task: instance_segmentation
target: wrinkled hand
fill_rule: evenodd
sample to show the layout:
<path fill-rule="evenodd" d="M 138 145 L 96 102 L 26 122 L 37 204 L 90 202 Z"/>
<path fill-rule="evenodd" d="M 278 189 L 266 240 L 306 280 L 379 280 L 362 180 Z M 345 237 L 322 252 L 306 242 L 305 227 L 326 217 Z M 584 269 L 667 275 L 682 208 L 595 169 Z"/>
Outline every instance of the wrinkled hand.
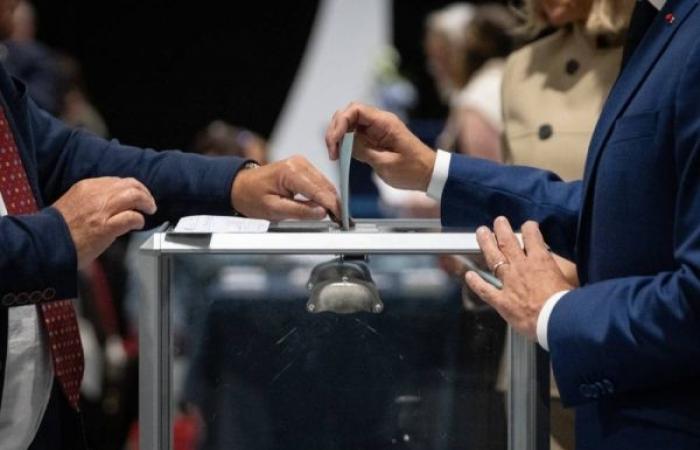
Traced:
<path fill-rule="evenodd" d="M 79 269 L 86 267 L 112 244 L 116 238 L 131 231 L 143 228 L 145 221 L 143 214 L 152 214 L 156 212 L 156 203 L 149 191 L 144 185 L 135 179 L 131 178 L 102 177 L 83 180 L 75 184 L 59 199 L 53 205 L 62 215 L 67 224 L 76 249 Z"/>
<path fill-rule="evenodd" d="M 397 188 L 426 191 L 431 178 L 436 154 L 412 134 L 396 115 L 366 105 L 351 103 L 348 107 L 335 113 L 329 126 L 325 138 L 330 158 L 335 161 L 339 156 L 339 144 L 344 134 L 355 131 L 355 144 L 352 154 L 355 158 L 372 166 L 377 175 L 390 185 Z"/>
<path fill-rule="evenodd" d="M 534 341 L 537 339 L 536 330 L 539 313 L 547 299 L 558 292 L 575 288 L 566 279 L 550 253 L 536 222 L 528 221 L 521 227 L 524 251 L 506 218 L 500 216 L 494 223 L 495 235 L 486 227 L 482 227 L 477 230 L 477 239 L 490 269 L 496 267 L 495 274 L 503 283 L 503 289 L 499 290 L 486 282 L 474 272 L 468 272 L 465 277 L 469 287 L 485 301 L 495 308 L 502 317 L 517 331 Z"/>
<path fill-rule="evenodd" d="M 335 187 L 327 178 L 302 156 L 294 156 L 285 160 L 252 169 L 245 169 L 239 172 L 234 181 L 231 194 L 233 207 L 240 213 L 248 217 L 263 218 L 276 221 L 286 219 L 317 220 L 323 219 L 329 211 L 336 218 L 340 217 L 339 199 Z M 309 201 L 302 201 L 294 198 L 298 193 Z"/>

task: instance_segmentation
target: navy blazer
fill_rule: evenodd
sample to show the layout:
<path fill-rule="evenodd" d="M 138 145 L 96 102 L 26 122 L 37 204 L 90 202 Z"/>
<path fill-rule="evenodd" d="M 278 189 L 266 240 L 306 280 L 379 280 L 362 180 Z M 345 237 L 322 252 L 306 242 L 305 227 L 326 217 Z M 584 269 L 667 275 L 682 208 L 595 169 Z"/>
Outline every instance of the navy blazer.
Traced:
<path fill-rule="evenodd" d="M 107 141 L 83 131 L 70 129 L 38 107 L 28 96 L 24 85 L 8 76 L 4 68 L 0 65 L 0 105 L 5 111 L 16 139 L 21 158 L 40 209 L 36 214 L 0 217 L 0 396 L 1 400 L 7 345 L 7 315 L 9 307 L 75 297 L 77 287 L 77 261 L 75 248 L 66 224 L 60 213 L 50 205 L 81 179 L 105 176 L 134 177 L 145 184 L 156 199 L 159 212 L 147 220 L 148 227 L 166 220 L 175 220 L 183 215 L 200 213 L 221 214 L 231 213 L 231 188 L 235 175 L 245 161 L 238 158 L 212 158 L 172 151 L 159 153 L 123 145 L 116 141 Z"/>
<path fill-rule="evenodd" d="M 583 181 L 565 183 L 553 174 L 532 168 L 505 166 L 454 155 L 441 204 L 444 225 L 473 226 L 490 223 L 496 215 L 505 215 L 517 225 L 531 218 L 539 222 L 549 244 L 558 253 L 576 261 L 582 286 L 563 297 L 554 309 L 549 322 L 548 339 L 555 376 L 564 404 L 577 407 L 577 449 L 700 448 L 700 11 L 697 0 L 670 0 L 661 12 L 612 89 L 592 138 Z"/>

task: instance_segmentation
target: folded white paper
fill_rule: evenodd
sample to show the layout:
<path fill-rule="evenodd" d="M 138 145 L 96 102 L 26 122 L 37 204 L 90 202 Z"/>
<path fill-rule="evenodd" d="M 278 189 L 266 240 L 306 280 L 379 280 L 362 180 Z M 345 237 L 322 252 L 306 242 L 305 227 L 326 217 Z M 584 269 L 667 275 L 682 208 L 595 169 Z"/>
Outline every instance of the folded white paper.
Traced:
<path fill-rule="evenodd" d="M 340 145 L 339 166 L 340 176 L 341 218 L 342 228 L 345 230 L 349 230 L 350 226 L 350 213 L 349 209 L 350 199 L 350 190 L 349 181 L 354 141 L 354 133 L 347 133 L 343 138 Z"/>
<path fill-rule="evenodd" d="M 270 224 L 267 220 L 225 216 L 198 215 L 184 217 L 179 220 L 173 231 L 174 233 L 193 234 L 228 233 L 256 233 L 267 232 Z"/>

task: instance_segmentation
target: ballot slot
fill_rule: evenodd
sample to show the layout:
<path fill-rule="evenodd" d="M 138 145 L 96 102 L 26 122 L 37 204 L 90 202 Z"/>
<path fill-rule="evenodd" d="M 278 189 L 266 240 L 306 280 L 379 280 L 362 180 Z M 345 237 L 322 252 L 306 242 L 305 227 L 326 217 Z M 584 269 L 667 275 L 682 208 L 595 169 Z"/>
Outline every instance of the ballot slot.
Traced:
<path fill-rule="evenodd" d="M 272 223 L 268 231 L 274 233 L 320 233 L 336 231 L 340 229 L 339 224 L 329 221 L 286 221 L 282 222 Z"/>
<path fill-rule="evenodd" d="M 392 219 L 363 219 L 353 218 L 353 225 L 346 231 L 338 224 L 329 220 L 313 221 L 308 221 L 290 220 L 271 223 L 267 232 L 278 233 L 292 233 L 299 232 L 303 233 L 326 232 L 347 232 L 354 233 L 371 232 L 394 233 L 466 233 L 474 230 L 462 228 L 443 228 L 434 219 L 414 219 L 410 220 Z"/>

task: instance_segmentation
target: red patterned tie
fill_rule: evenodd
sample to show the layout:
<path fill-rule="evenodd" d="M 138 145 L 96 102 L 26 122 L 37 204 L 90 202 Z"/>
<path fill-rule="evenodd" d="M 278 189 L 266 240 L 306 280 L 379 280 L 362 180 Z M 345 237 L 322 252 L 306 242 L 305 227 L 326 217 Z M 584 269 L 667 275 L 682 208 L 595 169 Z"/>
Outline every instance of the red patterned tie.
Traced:
<path fill-rule="evenodd" d="M 83 353 L 75 311 L 71 299 L 52 302 L 42 303 L 39 308 L 48 336 L 51 355 L 56 376 L 71 406 L 77 410 L 84 365 Z M 15 140 L 4 111 L 0 107 L 0 192 L 9 215 L 31 214 L 38 211 L 36 201 L 31 190 Z"/>

